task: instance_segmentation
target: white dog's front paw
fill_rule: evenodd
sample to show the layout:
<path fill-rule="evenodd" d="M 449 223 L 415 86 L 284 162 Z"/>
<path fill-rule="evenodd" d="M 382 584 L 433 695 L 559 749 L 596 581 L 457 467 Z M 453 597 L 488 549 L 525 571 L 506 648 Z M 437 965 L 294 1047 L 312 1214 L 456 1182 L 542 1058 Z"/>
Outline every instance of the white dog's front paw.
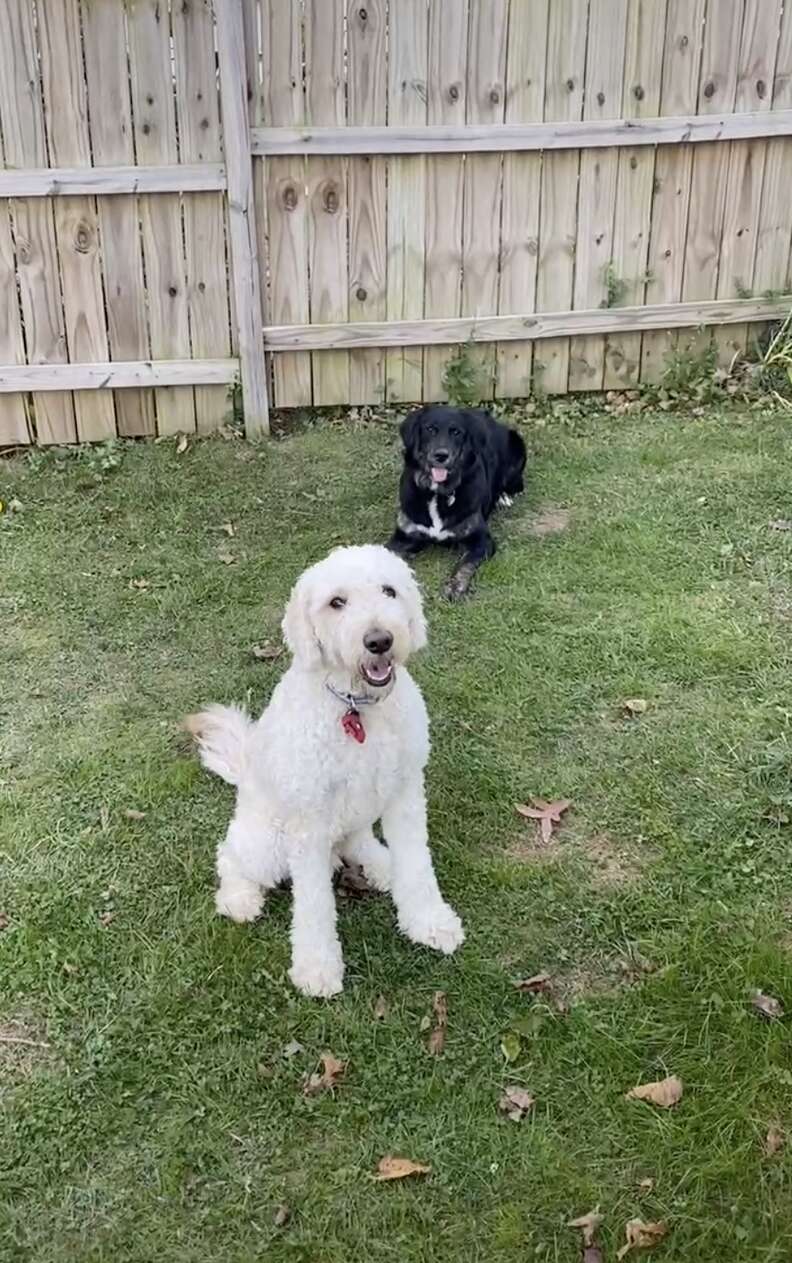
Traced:
<path fill-rule="evenodd" d="M 416 943 L 424 945 L 450 955 L 464 942 L 465 934 L 460 918 L 448 904 L 441 902 L 400 919 L 401 928 L 407 937 Z"/>
<path fill-rule="evenodd" d="M 264 900 L 260 887 L 252 882 L 240 880 L 232 881 L 222 881 L 215 895 L 215 904 L 217 913 L 239 923 L 254 922 L 261 913 Z"/>
<path fill-rule="evenodd" d="M 307 996 L 323 998 L 329 998 L 341 992 L 343 988 L 344 965 L 341 959 L 322 957 L 308 957 L 293 963 L 289 971 L 289 977 L 295 988 Z"/>

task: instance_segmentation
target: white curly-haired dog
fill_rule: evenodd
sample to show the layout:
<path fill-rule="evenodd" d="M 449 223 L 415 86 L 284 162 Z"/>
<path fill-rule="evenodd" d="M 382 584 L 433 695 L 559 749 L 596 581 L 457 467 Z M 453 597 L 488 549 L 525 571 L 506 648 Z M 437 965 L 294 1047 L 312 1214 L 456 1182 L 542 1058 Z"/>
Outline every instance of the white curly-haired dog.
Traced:
<path fill-rule="evenodd" d="M 300 991 L 312 996 L 330 996 L 342 990 L 344 967 L 337 931 L 332 873 L 339 860 L 360 864 L 373 887 L 391 891 L 401 929 L 410 940 L 451 954 L 465 939 L 460 919 L 440 894 L 429 851 L 423 771 L 429 752 L 428 719 L 422 695 L 406 669 L 408 656 L 427 642 L 420 593 L 407 563 L 379 545 L 339 548 L 302 574 L 292 591 L 283 622 L 284 636 L 294 658 L 257 723 L 238 708 L 214 705 L 187 720 L 205 766 L 238 788 L 236 810 L 217 855 L 217 911 L 239 922 L 252 921 L 261 913 L 266 891 L 290 876 L 293 888 L 291 980 Z M 372 831 L 380 820 L 387 847 Z"/>

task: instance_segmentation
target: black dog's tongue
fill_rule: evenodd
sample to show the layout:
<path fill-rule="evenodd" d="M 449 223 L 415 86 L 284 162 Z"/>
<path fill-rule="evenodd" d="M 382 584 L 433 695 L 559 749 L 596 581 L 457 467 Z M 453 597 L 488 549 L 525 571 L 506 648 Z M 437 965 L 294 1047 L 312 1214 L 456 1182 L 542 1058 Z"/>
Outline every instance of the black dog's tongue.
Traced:
<path fill-rule="evenodd" d="M 431 467 L 431 478 L 434 483 L 442 483 L 446 481 L 448 476 L 448 469 L 441 467 Z"/>

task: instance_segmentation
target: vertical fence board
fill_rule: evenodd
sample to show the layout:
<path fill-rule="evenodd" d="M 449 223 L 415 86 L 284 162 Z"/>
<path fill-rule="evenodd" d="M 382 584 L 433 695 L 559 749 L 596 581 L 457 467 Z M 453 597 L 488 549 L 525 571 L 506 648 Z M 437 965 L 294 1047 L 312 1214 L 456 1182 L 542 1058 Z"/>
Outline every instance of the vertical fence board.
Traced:
<path fill-rule="evenodd" d="M 0 363 L 11 364 L 25 364 L 24 346 L 17 295 L 14 254 L 8 204 L 0 199 Z M 0 447 L 27 444 L 30 439 L 25 395 L 0 395 Z"/>
<path fill-rule="evenodd" d="M 505 153 L 503 157 L 500 265 L 498 314 L 518 314 L 535 310 L 542 156 L 532 153 Z M 511 0 L 506 78 L 506 122 L 511 124 L 543 121 L 544 113 L 545 81 L 549 0 Z M 522 397 L 530 393 L 533 345 L 529 340 L 498 344 L 496 394 L 502 397 Z"/>
<path fill-rule="evenodd" d="M 613 266 L 615 278 L 623 285 L 621 300 L 625 305 L 642 305 L 645 301 L 653 187 L 655 175 L 655 153 L 651 147 L 629 147 L 618 150 L 618 183 L 614 229 Z M 622 107 L 624 118 L 655 117 L 659 109 L 663 60 L 663 44 L 666 22 L 666 0 L 630 0 Z M 635 386 L 639 380 L 641 359 L 641 334 L 628 334 L 608 337 L 604 386 L 617 388 Z"/>
<path fill-rule="evenodd" d="M 91 156 L 88 132 L 86 86 L 84 81 L 78 0 L 52 0 L 38 9 L 38 26 L 45 118 L 51 166 L 91 166 Z M 104 362 L 109 356 L 99 246 L 99 227 L 96 199 L 85 195 L 54 199 L 54 217 L 62 281 L 68 355 L 71 362 Z M 78 438 L 82 441 L 102 441 L 117 434 L 112 391 L 80 391 L 73 393 Z"/>
<path fill-rule="evenodd" d="M 392 320 L 419 318 L 423 316 L 425 254 L 426 159 L 422 156 L 392 157 L 388 171 L 387 245 L 387 319 Z M 389 8 L 388 120 L 391 125 L 424 124 L 427 116 L 428 25 L 427 0 L 400 0 Z M 423 351 L 419 346 L 387 351 L 386 359 L 386 382 L 388 399 L 392 401 L 419 401 L 422 396 Z"/>
<path fill-rule="evenodd" d="M 571 308 L 574 289 L 574 256 L 577 231 L 577 192 L 580 151 L 545 153 L 542 168 L 540 244 L 536 310 L 545 311 Z M 548 29 L 545 110 L 546 121 L 573 121 L 582 118 L 588 12 L 588 0 L 551 0 Z M 534 376 L 538 390 L 549 393 L 561 393 L 567 390 L 569 361 L 569 338 L 544 340 L 534 349 Z"/>
<path fill-rule="evenodd" d="M 717 298 L 729 298 L 750 292 L 754 267 L 767 142 L 758 141 L 731 142 L 729 146 L 725 217 L 720 254 L 717 291 Z M 773 85 L 781 8 L 780 0 L 746 0 L 734 112 L 763 110 L 773 101 Z M 748 325 L 738 325 L 713 331 L 721 365 L 728 367 L 736 356 L 744 353 L 749 333 Z"/>
<path fill-rule="evenodd" d="M 67 356 L 55 234 L 51 202 L 48 199 L 15 199 L 10 205 L 28 363 L 64 363 Z M 4 0 L 0 7 L 0 113 L 6 162 L 15 168 L 48 166 L 40 88 L 40 80 L 32 10 L 29 0 Z M 76 439 L 73 396 L 66 392 L 33 394 L 33 411 L 38 444 L 69 443 Z"/>
<path fill-rule="evenodd" d="M 313 157 L 308 160 L 308 209 L 311 318 L 316 324 L 348 320 L 347 199 L 346 163 L 343 157 Z M 345 121 L 344 32 L 343 5 L 334 0 L 305 0 L 305 45 L 307 122 L 317 126 L 341 126 Z M 312 357 L 314 404 L 346 404 L 349 400 L 349 357 L 346 351 L 315 352 Z"/>
<path fill-rule="evenodd" d="M 658 146 L 656 157 L 647 276 L 646 300 L 651 303 L 681 301 L 686 238 L 692 175 L 693 147 L 682 146 Z M 668 116 L 681 116 L 696 113 L 702 48 L 705 0 L 668 0 L 660 107 L 660 114 Z M 659 381 L 665 369 L 667 356 L 677 343 L 677 332 L 659 332 L 644 333 L 642 343 L 641 380 Z"/>
<path fill-rule="evenodd" d="M 386 159 L 382 156 L 373 155 L 350 159 L 348 174 L 349 221 L 349 319 L 353 321 L 373 321 L 386 319 Z M 354 0 L 349 6 L 347 33 L 349 74 L 348 95 L 348 120 L 350 125 L 385 125 L 387 112 L 386 0 Z M 385 390 L 385 357 L 382 349 L 358 349 L 349 353 L 350 403 L 383 402 Z"/>
<path fill-rule="evenodd" d="M 177 163 L 178 154 L 168 12 L 161 0 L 136 0 L 128 10 L 135 145 L 139 164 Z M 180 197 L 175 194 L 142 194 L 138 201 L 142 228 L 152 354 L 154 358 L 190 358 L 190 340 Z M 155 392 L 159 434 L 195 431 L 195 411 L 192 387 L 158 387 Z"/>
<path fill-rule="evenodd" d="M 575 308 L 593 309 L 609 302 L 608 283 L 613 262 L 613 238 L 619 156 L 618 149 L 597 149 L 581 152 L 573 304 Z M 616 118 L 621 116 L 628 0 L 590 0 L 584 107 L 584 119 Z M 570 339 L 569 390 L 600 390 L 603 384 L 606 342 L 604 337 L 583 337 Z"/>
<path fill-rule="evenodd" d="M 230 340 L 223 195 L 215 193 L 190 193 L 184 199 L 184 219 L 187 271 L 188 303 L 193 357 L 198 358 L 225 358 L 231 354 Z M 219 162 L 222 158 L 217 78 L 215 63 L 214 30 L 210 0 L 192 0 L 188 4 L 178 3 L 172 8 L 177 88 L 179 103 L 179 132 L 181 159 L 185 162 Z M 198 433 L 212 432 L 220 425 L 228 406 L 225 387 L 194 387 L 196 422 Z"/>
<path fill-rule="evenodd" d="M 764 184 L 758 218 L 756 255 L 752 284 L 755 293 L 788 292 L 792 289 L 792 276 L 789 271 L 792 230 L 792 215 L 790 211 L 790 169 L 792 165 L 792 138 L 786 137 L 768 141 Z M 779 37 L 772 102 L 772 109 L 792 109 L 792 3 L 784 7 Z"/>
<path fill-rule="evenodd" d="M 468 154 L 464 165 L 462 293 L 461 314 L 474 316 L 495 312 L 498 306 L 502 157 L 498 154 Z M 470 0 L 468 65 L 467 120 L 469 124 L 503 123 L 505 113 L 508 0 Z M 484 397 L 491 399 L 494 391 L 495 345 L 470 350 L 470 361 L 478 376 Z"/>
<path fill-rule="evenodd" d="M 430 155 L 426 161 L 426 267 L 424 301 L 424 316 L 452 317 L 460 314 L 462 263 L 463 174 L 465 162 L 463 155 Z M 429 31 L 428 121 L 432 124 L 465 124 L 467 85 L 468 0 L 430 0 Z M 448 347 L 427 347 L 424 352 L 423 399 L 427 401 L 448 398 L 443 381 L 445 367 L 452 354 Z"/>
<path fill-rule="evenodd" d="M 716 292 L 728 172 L 728 147 L 720 142 L 698 145 L 694 153 L 682 292 L 683 300 L 694 301 L 714 298 Z M 699 114 L 731 112 L 734 106 L 744 6 L 744 0 L 709 0 L 706 16 L 698 104 Z M 711 330 L 699 335 L 687 336 L 684 343 L 692 348 L 697 345 L 708 346 L 711 342 Z"/>
<path fill-rule="evenodd" d="M 306 180 L 306 161 L 300 155 L 262 160 L 258 165 L 259 190 L 266 207 L 269 256 L 269 316 L 275 324 L 306 323 L 310 320 L 308 277 L 308 232 L 305 188 Z M 305 104 L 302 83 L 303 42 L 300 0 L 262 0 L 262 102 L 257 116 L 271 126 L 300 126 L 305 120 Z M 273 356 L 274 398 L 276 406 L 306 406 L 312 403 L 311 354 L 290 352 Z M 260 252 L 263 259 L 267 242 L 260 239 Z"/>
<path fill-rule="evenodd" d="M 134 163 L 125 25 L 123 5 L 105 0 L 82 0 L 82 18 L 89 117 L 93 163 L 97 166 Z M 98 208 L 110 357 L 122 361 L 146 360 L 150 354 L 137 201 L 133 194 L 99 197 Z M 155 435 L 156 421 L 153 390 L 122 389 L 114 393 L 118 431 L 123 436 Z"/>

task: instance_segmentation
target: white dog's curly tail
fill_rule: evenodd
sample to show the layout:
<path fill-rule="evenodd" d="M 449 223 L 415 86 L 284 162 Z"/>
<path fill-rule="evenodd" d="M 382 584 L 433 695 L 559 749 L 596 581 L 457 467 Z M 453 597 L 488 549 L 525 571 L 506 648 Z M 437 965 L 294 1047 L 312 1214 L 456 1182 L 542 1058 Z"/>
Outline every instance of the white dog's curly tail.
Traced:
<path fill-rule="evenodd" d="M 233 785 L 239 785 L 244 771 L 250 734 L 253 726 L 252 721 L 246 712 L 239 707 L 214 704 L 202 711 L 188 716 L 183 725 L 194 737 L 198 745 L 200 758 L 206 768 Z"/>

